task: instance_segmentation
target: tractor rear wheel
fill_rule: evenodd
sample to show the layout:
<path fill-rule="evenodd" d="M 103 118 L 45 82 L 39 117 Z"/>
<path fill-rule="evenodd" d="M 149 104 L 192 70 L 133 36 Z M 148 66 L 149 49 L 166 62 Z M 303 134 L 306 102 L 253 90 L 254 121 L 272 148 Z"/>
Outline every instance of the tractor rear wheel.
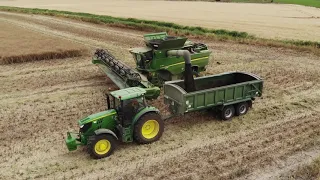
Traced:
<path fill-rule="evenodd" d="M 88 140 L 87 148 L 88 152 L 91 156 L 91 157 L 95 159 L 99 159 L 110 156 L 113 152 L 115 148 L 116 141 L 115 137 L 110 134 L 101 134 L 97 135 L 94 135 L 89 137 Z"/>
<path fill-rule="evenodd" d="M 163 133 L 164 129 L 164 123 L 160 115 L 156 113 L 152 112 L 144 115 L 136 122 L 134 129 L 134 137 L 136 141 L 140 144 L 142 144 L 151 143 L 156 141 L 159 140 Z"/>
<path fill-rule="evenodd" d="M 221 117 L 223 120 L 227 120 L 231 119 L 234 115 L 235 113 L 235 109 L 233 105 L 228 105 L 230 106 L 226 106 L 222 109 L 221 113 Z"/>

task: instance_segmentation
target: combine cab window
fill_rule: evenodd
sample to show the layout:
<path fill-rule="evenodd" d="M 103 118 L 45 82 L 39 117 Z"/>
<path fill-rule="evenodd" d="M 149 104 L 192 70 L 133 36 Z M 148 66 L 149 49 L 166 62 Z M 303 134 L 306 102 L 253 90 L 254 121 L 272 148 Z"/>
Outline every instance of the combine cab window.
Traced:
<path fill-rule="evenodd" d="M 151 61 L 153 58 L 153 53 L 154 52 L 150 51 L 143 54 L 145 55 L 147 61 Z"/>
<path fill-rule="evenodd" d="M 151 62 L 153 58 L 153 54 L 152 51 L 150 51 L 140 54 L 134 54 L 134 59 L 135 59 L 138 66 L 139 67 L 143 69 L 148 68 L 149 68 L 150 64 L 150 62 Z"/>

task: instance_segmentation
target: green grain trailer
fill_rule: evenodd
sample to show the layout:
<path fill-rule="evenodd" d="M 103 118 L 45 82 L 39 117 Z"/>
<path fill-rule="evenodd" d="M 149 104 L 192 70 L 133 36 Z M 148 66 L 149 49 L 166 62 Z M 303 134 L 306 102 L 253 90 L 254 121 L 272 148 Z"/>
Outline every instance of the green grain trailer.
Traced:
<path fill-rule="evenodd" d="M 260 97 L 262 94 L 263 83 L 262 79 L 255 75 L 241 72 L 230 72 L 221 74 L 202 77 L 194 78 L 196 90 L 188 93 L 185 91 L 184 82 L 183 80 L 171 81 L 165 82 L 164 87 L 164 92 L 165 104 L 168 104 L 170 110 L 173 115 L 183 115 L 184 113 L 206 109 L 215 109 L 220 111 L 222 119 L 227 120 L 231 118 L 235 115 L 240 115 L 245 114 L 252 105 L 252 102 L 255 97 Z"/>

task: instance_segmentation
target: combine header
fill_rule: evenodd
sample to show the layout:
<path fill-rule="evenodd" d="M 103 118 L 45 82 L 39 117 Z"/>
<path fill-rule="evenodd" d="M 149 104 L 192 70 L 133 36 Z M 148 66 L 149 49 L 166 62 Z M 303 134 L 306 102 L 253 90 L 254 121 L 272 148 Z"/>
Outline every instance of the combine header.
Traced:
<path fill-rule="evenodd" d="M 121 89 L 129 87 L 140 87 L 145 89 L 146 91 L 146 97 L 150 99 L 154 99 L 158 97 L 160 93 L 160 89 L 152 84 L 147 80 L 146 81 L 145 77 L 135 70 L 131 68 L 119 61 L 106 50 L 101 49 L 97 49 L 94 55 L 93 61 L 91 61 L 95 64 L 99 64 L 101 69 L 105 72 L 110 79 Z"/>
<path fill-rule="evenodd" d="M 95 64 L 99 64 L 101 68 L 114 83 L 121 89 L 129 87 L 139 87 L 144 88 L 147 92 L 146 97 L 150 99 L 156 98 L 160 93 L 160 87 L 167 81 L 183 79 L 185 71 L 185 66 L 186 58 L 189 58 L 191 64 L 192 62 L 191 72 L 188 72 L 198 77 L 200 72 L 205 71 L 205 67 L 208 63 L 211 52 L 205 44 L 191 42 L 186 40 L 188 38 L 169 36 L 164 32 L 161 33 L 145 34 L 144 36 L 146 47 L 133 48 L 130 51 L 136 63 L 136 68 L 133 69 L 122 63 L 106 50 L 100 49 L 96 51 L 92 61 Z M 177 50 L 185 52 L 184 53 L 176 53 Z"/>

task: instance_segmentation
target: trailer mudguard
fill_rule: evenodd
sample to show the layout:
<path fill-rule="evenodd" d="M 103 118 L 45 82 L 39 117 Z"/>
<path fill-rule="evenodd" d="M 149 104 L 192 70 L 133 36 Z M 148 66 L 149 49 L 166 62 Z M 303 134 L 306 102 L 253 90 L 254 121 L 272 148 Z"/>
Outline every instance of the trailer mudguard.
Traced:
<path fill-rule="evenodd" d="M 105 129 L 101 128 L 101 129 L 96 130 L 93 132 L 97 135 L 102 134 L 110 134 L 116 138 L 118 141 L 118 138 L 116 134 L 112 131 L 109 129 Z"/>
<path fill-rule="evenodd" d="M 147 113 L 151 112 L 160 113 L 160 112 L 157 108 L 150 106 L 148 106 L 146 107 L 134 116 L 132 125 L 134 125 L 140 118 L 141 117 Z"/>

